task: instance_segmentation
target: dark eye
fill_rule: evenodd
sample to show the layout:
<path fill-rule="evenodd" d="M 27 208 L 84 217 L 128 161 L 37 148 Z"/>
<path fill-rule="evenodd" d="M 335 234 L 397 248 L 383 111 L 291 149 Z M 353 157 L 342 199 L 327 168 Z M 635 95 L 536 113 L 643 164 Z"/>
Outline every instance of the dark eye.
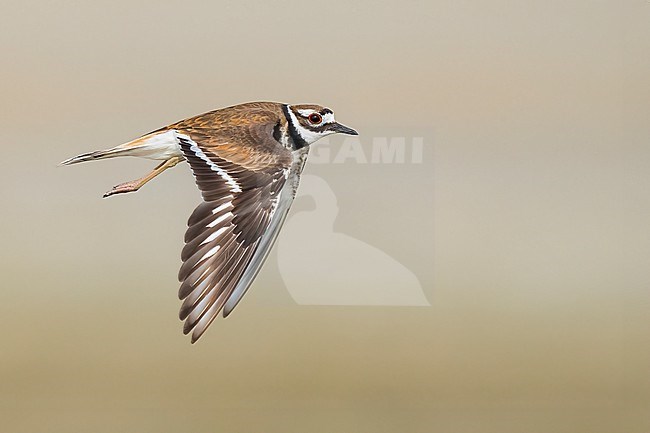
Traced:
<path fill-rule="evenodd" d="M 319 124 L 322 120 L 322 118 L 320 114 L 316 113 L 311 113 L 308 118 L 311 123 L 314 124 Z"/>

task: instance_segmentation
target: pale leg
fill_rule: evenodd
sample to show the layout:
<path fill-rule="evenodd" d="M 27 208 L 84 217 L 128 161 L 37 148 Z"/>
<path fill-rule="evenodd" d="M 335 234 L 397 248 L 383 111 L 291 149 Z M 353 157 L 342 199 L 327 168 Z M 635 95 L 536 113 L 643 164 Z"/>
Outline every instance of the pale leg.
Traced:
<path fill-rule="evenodd" d="M 104 194 L 104 198 L 117 194 L 132 192 L 135 192 L 148 182 L 167 169 L 173 167 L 185 159 L 180 156 L 175 156 L 159 164 L 155 169 L 143 177 L 138 179 L 119 184 L 115 186 L 110 190 Z"/>

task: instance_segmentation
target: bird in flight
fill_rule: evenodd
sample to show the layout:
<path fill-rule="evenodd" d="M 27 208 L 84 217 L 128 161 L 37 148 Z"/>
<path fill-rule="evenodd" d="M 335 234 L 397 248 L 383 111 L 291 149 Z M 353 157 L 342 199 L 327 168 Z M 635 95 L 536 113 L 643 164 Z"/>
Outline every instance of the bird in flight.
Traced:
<path fill-rule="evenodd" d="M 104 197 L 135 191 L 164 171 L 183 161 L 189 162 L 203 201 L 190 216 L 181 255 L 182 263 L 178 276 L 180 282 L 179 297 L 182 301 L 179 316 L 184 322 L 183 333 L 192 333 L 192 343 L 196 342 L 220 313 L 227 317 L 245 294 L 269 253 L 294 199 L 310 145 L 325 136 L 336 133 L 358 135 L 356 131 L 337 122 L 331 109 L 311 104 L 292 105 L 272 102 L 251 102 L 212 111 L 189 118 L 159 129 L 127 143 L 109 149 L 85 153 L 63 161 L 62 165 L 123 156 L 134 156 L 162 161 L 155 169 L 141 178 L 120 184 L 105 193 Z"/>

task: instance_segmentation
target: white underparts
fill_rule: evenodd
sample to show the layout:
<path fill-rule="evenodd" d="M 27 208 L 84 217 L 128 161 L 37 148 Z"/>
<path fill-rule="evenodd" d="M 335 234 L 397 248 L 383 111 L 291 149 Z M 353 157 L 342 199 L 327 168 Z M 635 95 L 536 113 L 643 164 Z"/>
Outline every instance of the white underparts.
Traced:
<path fill-rule="evenodd" d="M 117 147 L 120 148 L 129 149 L 128 154 L 133 156 L 159 160 L 167 160 L 176 156 L 182 156 L 182 152 L 176 135 L 176 131 L 172 130 L 153 135 L 147 138 L 141 139 Z M 139 141 L 138 145 L 132 145 Z"/>

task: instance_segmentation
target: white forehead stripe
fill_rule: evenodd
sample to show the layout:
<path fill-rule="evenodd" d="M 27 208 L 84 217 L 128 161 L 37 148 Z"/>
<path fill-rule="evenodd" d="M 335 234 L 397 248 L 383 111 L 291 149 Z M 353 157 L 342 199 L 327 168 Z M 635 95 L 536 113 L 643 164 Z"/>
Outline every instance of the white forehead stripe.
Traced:
<path fill-rule="evenodd" d="M 322 119 L 323 119 L 321 123 L 334 123 L 335 121 L 333 113 L 327 113 L 324 115 L 322 115 Z M 309 110 L 297 110 L 300 115 L 307 118 L 310 115 L 314 113 L 321 114 L 317 111 L 312 109 L 307 109 Z"/>

